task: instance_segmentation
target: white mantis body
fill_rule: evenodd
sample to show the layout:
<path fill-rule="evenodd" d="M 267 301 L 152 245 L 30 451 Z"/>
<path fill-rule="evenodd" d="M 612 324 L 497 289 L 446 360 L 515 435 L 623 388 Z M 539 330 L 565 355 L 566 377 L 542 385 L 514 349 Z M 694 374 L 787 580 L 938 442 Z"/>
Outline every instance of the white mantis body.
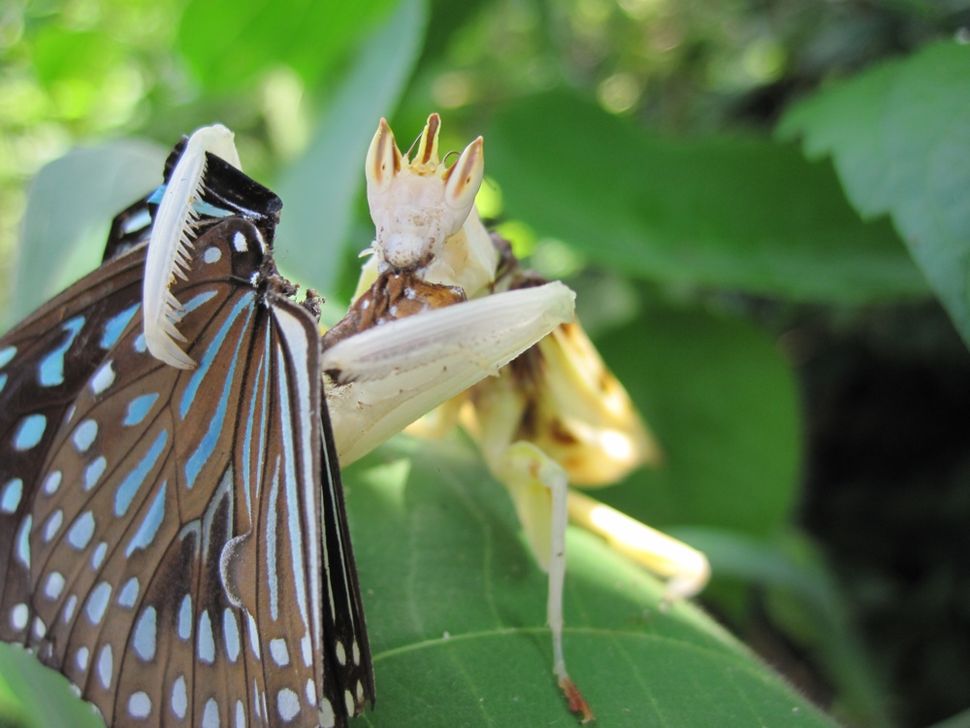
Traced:
<path fill-rule="evenodd" d="M 484 147 L 480 137 L 467 146 L 455 164 L 446 168 L 438 158 L 438 115 L 430 116 L 412 160 L 401 154 L 383 118 L 365 160 L 368 200 L 376 231 L 350 312 L 323 339 L 322 373 L 336 446 L 343 465 L 353 461 L 443 402 L 445 423 L 460 419 L 479 444 L 490 469 L 508 488 L 533 551 L 550 578 L 547 618 L 553 637 L 554 671 L 573 709 L 587 721 L 593 715 L 567 674 L 562 644 L 565 529 L 568 517 L 602 536 L 655 573 L 668 578 L 667 600 L 693 595 L 707 582 L 708 566 L 704 555 L 590 498 L 570 490 L 568 484 L 600 485 L 612 482 L 658 453 L 621 385 L 610 374 L 580 327 L 572 322 L 574 294 L 560 282 L 540 283 L 523 272 L 508 252 L 490 236 L 472 205 L 484 173 Z M 163 342 L 155 356 L 176 366 L 192 366 L 177 344 L 178 303 L 166 299 L 169 281 L 178 274 L 179 246 L 189 239 L 192 184 L 170 193 L 183 217 L 158 232 L 167 244 L 152 242 L 145 271 L 146 336 Z M 193 134 L 183 158 L 222 150 L 224 127 L 207 127 Z M 157 316 L 148 317 L 148 296 L 168 303 Z M 466 399 L 452 399 L 472 388 Z"/>

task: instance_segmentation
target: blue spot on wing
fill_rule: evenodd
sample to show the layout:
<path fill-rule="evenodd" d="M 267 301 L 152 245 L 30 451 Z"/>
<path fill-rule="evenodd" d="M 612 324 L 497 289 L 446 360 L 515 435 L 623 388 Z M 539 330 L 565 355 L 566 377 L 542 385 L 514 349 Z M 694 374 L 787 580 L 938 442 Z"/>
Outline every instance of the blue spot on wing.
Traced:
<path fill-rule="evenodd" d="M 0 497 L 0 511 L 8 513 L 12 513 L 16 511 L 20 503 L 23 489 L 23 481 L 19 478 L 14 478 L 7 482 Z"/>
<path fill-rule="evenodd" d="M 224 426 L 227 407 L 242 344 L 246 337 L 242 335 L 237 338 L 231 361 L 230 367 L 223 384 L 223 389 L 215 412 L 210 419 L 209 427 L 195 451 L 189 457 L 185 465 L 186 487 L 191 490 L 199 473 L 212 454 L 214 450 Z M 254 311 L 251 307 L 242 331 L 245 332 Z M 206 354 L 208 356 L 216 342 L 213 342 Z M 232 318 L 238 315 L 234 309 Z M 248 294 L 244 299 L 252 298 Z"/>
<path fill-rule="evenodd" d="M 215 218 L 224 218 L 234 214 L 232 211 L 217 207 L 202 200 L 197 200 L 193 205 L 193 210 L 200 215 L 203 215 Z"/>
<path fill-rule="evenodd" d="M 224 218 L 236 214 L 231 210 L 221 208 L 199 199 L 193 203 L 193 210 L 196 214 L 216 218 Z M 152 204 L 160 204 L 164 195 L 167 185 L 161 185 L 153 191 L 146 201 Z"/>
<path fill-rule="evenodd" d="M 205 291 L 196 295 L 187 302 L 181 307 L 181 314 L 185 315 L 192 312 L 211 299 L 216 295 L 216 291 L 211 290 L 209 291 Z"/>
<path fill-rule="evenodd" d="M 65 356 L 83 327 L 85 320 L 83 316 L 76 316 L 65 322 L 62 327 L 68 335 L 63 342 L 52 350 L 40 363 L 38 377 L 40 385 L 46 387 L 56 386 L 64 383 L 64 366 Z"/>
<path fill-rule="evenodd" d="M 0 368 L 4 367 L 15 355 L 17 351 L 17 346 L 10 345 L 0 350 Z"/>
<path fill-rule="evenodd" d="M 152 407 L 159 397 L 159 393 L 148 393 L 136 397 L 129 403 L 126 414 L 122 424 L 127 427 L 133 426 L 141 423 L 149 413 Z"/>
<path fill-rule="evenodd" d="M 167 481 L 162 483 L 144 519 L 125 550 L 125 557 L 129 559 L 136 549 L 144 549 L 151 545 L 160 528 L 165 516 L 165 505 L 167 485 Z"/>
<path fill-rule="evenodd" d="M 140 305 L 136 303 L 117 314 L 107 321 L 100 343 L 101 348 L 105 349 L 109 349 L 115 345 L 120 338 L 126 328 L 139 309 Z"/>
<path fill-rule="evenodd" d="M 149 474 L 154 467 L 167 444 L 168 434 L 167 430 L 162 430 L 156 438 L 143 458 L 126 477 L 119 486 L 116 492 L 114 514 L 119 517 L 125 515 L 139 489 L 141 488 Z"/>
<path fill-rule="evenodd" d="M 243 295 L 233 308 L 213 339 L 202 358 L 197 369 L 193 374 L 183 394 L 179 411 L 180 419 L 185 419 L 191 406 L 195 400 L 199 388 L 224 342 L 234 322 L 245 308 L 250 305 L 256 295 L 250 291 Z"/>
<path fill-rule="evenodd" d="M 157 205 L 161 203 L 165 191 L 168 185 L 164 184 L 158 187 L 146 198 L 146 202 Z"/>
<path fill-rule="evenodd" d="M 20 450 L 30 449 L 38 444 L 43 436 L 47 422 L 46 416 L 39 414 L 25 416 L 21 421 L 13 442 L 15 449 Z"/>
<path fill-rule="evenodd" d="M 265 432 L 265 426 L 269 395 L 269 367 L 264 365 L 270 358 L 270 330 L 268 326 L 265 331 L 263 353 L 258 366 L 254 380 L 254 389 L 250 401 L 250 407 L 247 416 L 245 435 L 243 442 L 243 460 L 246 464 L 243 469 L 243 490 L 246 502 L 247 512 L 252 514 L 252 497 L 258 493 L 251 493 L 252 484 L 250 478 L 252 464 L 256 465 L 256 472 L 261 473 L 263 468 L 265 441 L 265 436 L 259 435 L 257 461 L 252 461 L 252 449 L 257 401 L 256 392 L 260 392 L 260 408 L 259 433 Z"/>

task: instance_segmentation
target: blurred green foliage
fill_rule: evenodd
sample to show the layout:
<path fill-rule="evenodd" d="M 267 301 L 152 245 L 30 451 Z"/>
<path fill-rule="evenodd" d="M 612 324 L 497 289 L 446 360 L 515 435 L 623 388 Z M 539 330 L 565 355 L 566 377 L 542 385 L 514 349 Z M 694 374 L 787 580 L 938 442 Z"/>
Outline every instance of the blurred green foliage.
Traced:
<path fill-rule="evenodd" d="M 160 172 L 157 161 L 181 134 L 218 119 L 235 130 L 244 167 L 285 199 L 276 258 L 297 281 L 327 293 L 326 319 L 338 318 L 372 229 L 362 201 L 362 161 L 379 115 L 388 116 L 404 148 L 432 109 L 442 112 L 445 151 L 484 133 L 488 176 L 480 207 L 542 273 L 569 277 L 584 321 L 659 437 L 667 462 L 596 495 L 642 520 L 668 528 L 709 552 L 715 575 L 703 603 L 816 703 L 849 725 L 923 725 L 967 708 L 970 622 L 970 575 L 953 540 L 924 547 L 924 530 L 943 534 L 970 516 L 965 455 L 970 363 L 934 300 L 941 300 L 961 336 L 970 341 L 970 60 L 968 3 L 957 0 L 860 2 L 609 0 L 385 0 L 367 3 L 174 0 L 9 0 L 0 7 L 0 278 L 0 303 L 8 324 L 94 265 L 112 213 L 147 191 Z M 416 457 L 401 440 L 348 472 L 349 502 L 376 657 L 380 706 L 360 724 L 396 725 L 572 724 L 547 676 L 542 579 L 521 546 L 508 500 L 460 440 Z M 659 614 L 657 585 L 583 533 L 571 533 L 567 652 L 604 725 L 822 725 L 827 720 L 700 612 L 687 605 Z M 22 654 L 0 650 L 0 718 L 52 725 L 78 707 L 50 700 Z M 932 448 L 907 448 L 916 411 L 905 397 L 912 380 L 942 382 L 929 392 L 949 405 Z M 904 567 L 860 545 L 902 533 Z M 892 604 L 915 593 L 929 596 L 906 618 Z M 871 408 L 885 390 L 905 404 Z M 867 384 L 886 380 L 892 385 L 866 397 Z M 882 467 L 905 452 L 905 468 Z M 891 447 L 870 437 L 885 429 Z M 942 625 L 924 639 L 921 624 Z"/>

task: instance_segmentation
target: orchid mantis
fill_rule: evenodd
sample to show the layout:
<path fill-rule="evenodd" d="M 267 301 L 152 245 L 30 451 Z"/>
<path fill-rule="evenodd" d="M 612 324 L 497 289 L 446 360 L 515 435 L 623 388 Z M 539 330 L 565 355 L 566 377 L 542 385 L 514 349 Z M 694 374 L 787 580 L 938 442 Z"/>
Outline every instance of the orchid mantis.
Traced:
<path fill-rule="evenodd" d="M 487 232 L 472 203 L 484 174 L 484 144 L 481 136 L 469 144 L 451 167 L 441 163 L 438 152 L 439 116 L 432 114 L 419 138 L 414 158 L 402 155 L 385 120 L 381 120 L 366 157 L 367 197 L 376 232 L 348 315 L 324 336 L 324 360 L 332 416 L 339 421 L 349 409 L 342 387 L 366 366 L 383 336 L 388 352 L 403 342 L 414 361 L 437 362 L 444 352 L 470 345 L 463 360 L 440 367 L 406 406 L 393 411 L 394 428 L 381 428 L 382 435 L 436 405 L 450 384 L 480 382 L 440 407 L 437 426 L 416 427 L 418 431 L 442 430 L 459 421 L 477 441 L 490 470 L 508 489 L 536 559 L 550 575 L 547 619 L 553 635 L 554 671 L 574 710 L 588 720 L 593 714 L 569 678 L 562 645 L 565 528 L 567 515 L 668 581 L 664 603 L 696 594 L 708 580 L 709 566 L 703 554 L 584 495 L 567 489 L 567 485 L 600 486 L 614 482 L 636 467 L 659 459 L 659 450 L 622 386 L 610 373 L 579 324 L 571 318 L 571 300 L 560 290 L 522 269 L 504 240 Z M 396 356 L 390 356 L 379 389 L 394 391 Z M 523 351 L 520 336 L 527 331 L 536 343 L 493 376 L 512 351 Z M 375 348 L 351 357 L 363 336 L 374 337 Z M 352 460 L 363 448 L 358 441 L 344 446 L 342 457 Z M 492 350 L 471 349 L 471 342 L 488 342 Z"/>

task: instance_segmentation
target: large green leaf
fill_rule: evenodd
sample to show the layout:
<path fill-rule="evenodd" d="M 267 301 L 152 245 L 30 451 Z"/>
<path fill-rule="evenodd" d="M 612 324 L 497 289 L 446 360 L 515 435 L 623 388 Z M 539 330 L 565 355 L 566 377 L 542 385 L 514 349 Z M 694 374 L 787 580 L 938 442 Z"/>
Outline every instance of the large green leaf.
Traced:
<path fill-rule="evenodd" d="M 8 309 L 1 318 L 10 321 L 17 321 L 46 299 L 99 265 L 107 233 L 113 216 L 163 181 L 161 171 L 168 151 L 147 141 L 123 140 L 74 150 L 45 166 L 36 176 L 30 188 L 13 282 L 13 292 Z"/>
<path fill-rule="evenodd" d="M 806 163 L 795 148 L 756 138 L 719 137 L 680 139 L 653 135 L 573 95 L 558 92 L 522 100 L 501 113 L 486 138 L 487 169 L 502 187 L 508 214 L 529 223 L 542 235 L 559 238 L 586 254 L 592 260 L 622 273 L 664 281 L 715 286 L 809 300 L 854 302 L 922 293 L 926 286 L 887 222 L 864 224 L 845 200 L 829 165 Z"/>
<path fill-rule="evenodd" d="M 907 59 L 889 62 L 831 86 L 793 108 L 783 120 L 779 132 L 785 136 L 803 135 L 808 156 L 831 155 L 851 202 L 868 218 L 888 214 L 965 340 L 970 345 L 970 107 L 970 46 L 951 41 L 929 46 Z"/>
<path fill-rule="evenodd" d="M 270 0 L 194 0 L 186 7 L 178 33 L 178 47 L 197 76 L 208 89 L 225 91 L 245 87 L 258 75 L 279 65 L 288 65 L 311 85 L 340 60 L 362 35 L 388 14 L 396 0 L 374 0 L 359 3 L 334 0 L 306 0 L 294 3 L 281 3 Z"/>
<path fill-rule="evenodd" d="M 96 728 L 104 724 L 90 708 L 72 695 L 66 678 L 41 666 L 34 656 L 22 649 L 0 642 L 0 726 L 7 728 L 44 728 L 66 726 L 77 728 Z"/>
<path fill-rule="evenodd" d="M 485 475 L 477 454 L 459 441 L 420 446 L 403 439 L 346 472 L 349 508 L 376 669 L 378 705 L 354 725 L 414 727 L 578 725 L 568 712 L 551 675 L 551 641 L 543 625 L 546 583 L 521 541 L 513 509 L 503 488 Z M 574 530 L 569 535 L 569 572 L 566 597 L 566 648 L 571 672 L 596 711 L 601 726 L 671 726 L 830 725 L 829 721 L 693 605 L 681 604 L 664 613 L 657 609 L 660 585 L 591 536 Z M 36 700 L 48 700 L 52 687 L 33 680 L 18 694 L 32 716 Z"/>
<path fill-rule="evenodd" d="M 659 468 L 637 471 L 623 485 L 600 492 L 599 497 L 647 522 L 660 525 L 701 524 L 734 529 L 752 535 L 774 534 L 785 522 L 796 499 L 801 455 L 800 415 L 793 374 L 770 337 L 745 321 L 690 308 L 682 309 L 652 303 L 642 318 L 597 340 L 597 345 L 646 417 L 666 456 Z"/>
<path fill-rule="evenodd" d="M 567 711 L 551 676 L 551 646 L 543 625 L 546 583 L 521 542 L 512 506 L 502 488 L 484 474 L 477 456 L 457 446 L 420 449 L 414 456 L 377 467 L 353 467 L 348 475 L 354 529 L 377 671 L 379 706 L 361 723 L 378 726 L 412 726 L 577 725 Z M 824 719 L 701 612 L 685 603 L 666 613 L 658 611 L 659 584 L 590 536 L 573 530 L 570 534 L 566 605 L 566 650 L 571 672 L 605 726 L 724 726 L 824 724 Z"/>
<path fill-rule="evenodd" d="M 422 0 L 402 0 L 397 10 L 367 40 L 325 108 L 306 153 L 285 172 L 279 182 L 278 191 L 285 203 L 277 240 L 278 259 L 283 269 L 293 269 L 296 279 L 330 293 L 340 269 L 341 255 L 351 229 L 355 205 L 363 190 L 363 170 L 367 147 L 380 117 L 389 115 L 409 77 L 420 50 L 427 19 L 426 3 Z M 370 243 L 369 238 L 357 242 L 362 247 Z M 289 266 L 290 259 L 299 261 L 298 265 Z"/>

